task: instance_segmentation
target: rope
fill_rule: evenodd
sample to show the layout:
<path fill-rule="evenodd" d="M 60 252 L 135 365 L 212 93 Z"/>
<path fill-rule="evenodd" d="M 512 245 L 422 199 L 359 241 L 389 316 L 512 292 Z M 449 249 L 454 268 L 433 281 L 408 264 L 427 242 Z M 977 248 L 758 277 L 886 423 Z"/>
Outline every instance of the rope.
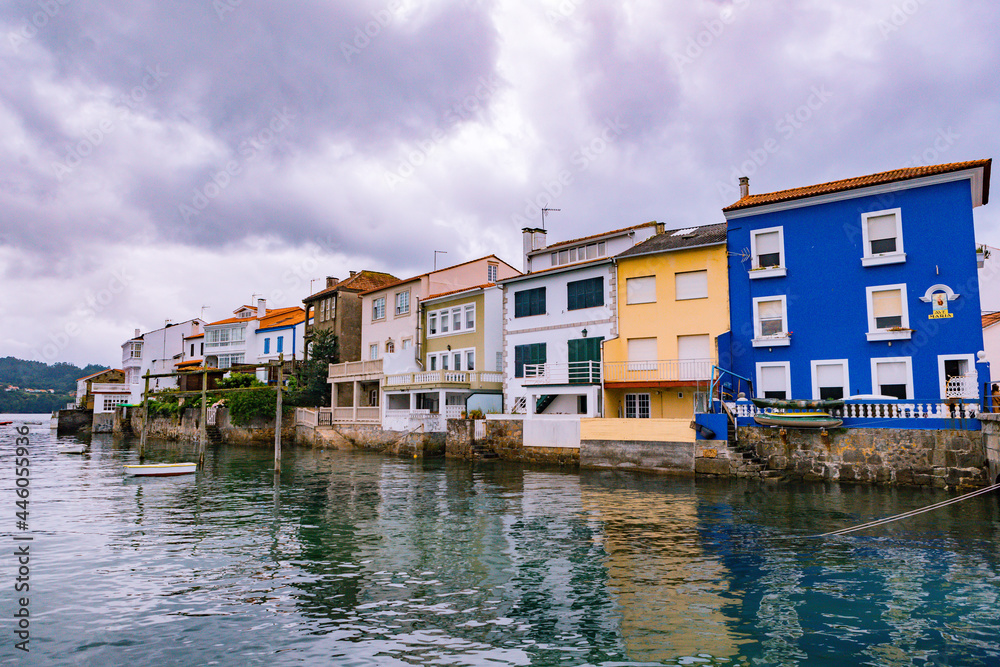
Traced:
<path fill-rule="evenodd" d="M 998 490 L 1000 490 L 1000 482 L 954 498 L 919 509 L 881 519 L 856 526 L 837 530 L 818 535 L 809 536 L 815 538 L 843 535 L 868 528 L 885 524 L 931 511 L 954 503 Z"/>

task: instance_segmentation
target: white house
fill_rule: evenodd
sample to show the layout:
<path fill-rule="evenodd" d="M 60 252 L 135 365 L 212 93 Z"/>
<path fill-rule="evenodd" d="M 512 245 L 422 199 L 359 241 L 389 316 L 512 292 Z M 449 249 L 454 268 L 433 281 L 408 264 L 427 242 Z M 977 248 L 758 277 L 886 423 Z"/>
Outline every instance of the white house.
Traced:
<path fill-rule="evenodd" d="M 129 389 L 131 403 L 141 402 L 144 386 L 143 375 L 148 372 L 153 374 L 173 372 L 176 363 L 184 357 L 186 348 L 185 339 L 200 333 L 205 324 L 199 317 L 175 324 L 169 323 L 161 328 L 145 333 L 136 328 L 134 337 L 122 344 L 122 368 L 125 373 L 125 382 Z M 158 390 L 177 387 L 177 378 L 151 378 L 150 385 L 151 390 Z"/>
<path fill-rule="evenodd" d="M 303 359 L 304 347 L 305 311 L 299 306 L 267 310 L 265 299 L 258 299 L 256 307 L 244 305 L 234 311 L 234 316 L 204 325 L 204 362 L 210 368 L 227 369 L 244 364 L 266 363 L 284 356 L 285 360 Z M 265 379 L 264 370 L 257 372 L 261 380 Z"/>
<path fill-rule="evenodd" d="M 650 222 L 597 235 L 546 245 L 546 230 L 525 228 L 523 232 L 525 274 L 502 280 L 504 339 L 503 346 L 505 411 L 526 414 L 566 414 L 600 416 L 602 409 L 601 382 L 601 342 L 616 335 L 617 289 L 613 257 L 663 230 L 660 223 Z"/>

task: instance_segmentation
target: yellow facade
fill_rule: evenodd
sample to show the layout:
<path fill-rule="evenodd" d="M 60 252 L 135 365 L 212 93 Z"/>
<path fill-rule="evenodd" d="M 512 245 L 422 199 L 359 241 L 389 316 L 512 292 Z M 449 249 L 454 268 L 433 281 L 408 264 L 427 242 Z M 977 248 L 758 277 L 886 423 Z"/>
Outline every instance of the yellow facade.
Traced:
<path fill-rule="evenodd" d="M 477 350 L 477 358 L 481 355 L 484 348 L 485 309 L 484 304 L 485 300 L 481 290 L 475 293 L 467 293 L 459 295 L 452 299 L 435 300 L 432 305 L 426 305 L 426 312 L 436 312 L 457 307 L 463 307 L 468 304 L 475 304 L 475 330 L 467 333 L 449 334 L 430 336 L 427 332 L 427 313 L 423 314 L 423 332 L 425 348 L 422 355 L 425 361 L 428 354 L 440 353 L 447 350 L 472 349 Z M 479 360 L 480 365 L 486 360 Z"/>
<path fill-rule="evenodd" d="M 717 336 L 729 330 L 728 280 L 726 247 L 724 243 L 705 247 L 686 248 L 619 258 L 617 266 L 618 296 L 618 337 L 604 343 L 605 383 L 605 417 L 626 416 L 626 394 L 648 394 L 649 417 L 655 419 L 689 419 L 694 413 L 696 393 L 708 394 L 709 386 L 708 373 L 701 364 L 697 373 L 686 370 L 689 366 L 681 363 L 680 336 L 707 337 L 706 351 L 712 363 L 718 364 Z M 678 281 L 705 270 L 705 296 L 678 299 Z M 630 304 L 629 279 L 654 278 L 655 288 L 651 294 L 648 289 Z M 633 352 L 642 344 L 648 352 L 654 346 L 650 339 L 655 339 L 655 362 L 639 362 L 629 357 L 630 340 L 634 341 Z M 682 298 L 686 284 L 681 282 Z M 689 337 L 684 343 L 694 342 Z M 676 274 L 686 274 L 679 279 Z"/>

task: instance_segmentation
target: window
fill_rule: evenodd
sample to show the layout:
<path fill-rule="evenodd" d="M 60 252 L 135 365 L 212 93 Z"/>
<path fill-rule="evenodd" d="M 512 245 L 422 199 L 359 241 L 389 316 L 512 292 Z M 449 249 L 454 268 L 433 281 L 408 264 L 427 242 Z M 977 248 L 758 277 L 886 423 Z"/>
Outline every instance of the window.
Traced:
<path fill-rule="evenodd" d="M 203 355 L 204 355 L 204 343 L 201 343 L 200 346 L 200 354 Z"/>
<path fill-rule="evenodd" d="M 942 399 L 955 398 L 979 399 L 978 377 L 975 368 L 975 360 L 973 354 L 961 354 L 957 355 L 938 355 L 939 379 Z"/>
<path fill-rule="evenodd" d="M 283 351 L 283 336 L 278 336 L 277 338 L 276 351 L 278 353 L 282 353 Z"/>
<path fill-rule="evenodd" d="M 465 370 L 471 371 L 475 370 L 475 350 L 470 350 L 465 352 Z"/>
<path fill-rule="evenodd" d="M 243 364 L 245 360 L 245 353 L 234 353 L 232 354 L 222 354 L 218 355 L 218 359 L 217 368 L 222 369 L 229 368 L 235 365 Z"/>
<path fill-rule="evenodd" d="M 488 264 L 487 269 L 487 283 L 494 283 L 497 281 L 498 271 L 498 265 L 494 264 Z"/>
<path fill-rule="evenodd" d="M 263 349 L 264 354 L 269 354 L 270 352 L 270 338 L 268 337 L 264 339 L 264 351 Z"/>
<path fill-rule="evenodd" d="M 756 395 L 763 398 L 788 399 L 790 390 L 790 370 L 788 362 L 761 362 L 756 364 Z"/>
<path fill-rule="evenodd" d="M 861 214 L 862 221 L 863 253 L 862 262 L 863 266 L 869 266 L 905 262 L 901 224 L 901 209 L 897 208 Z"/>
<path fill-rule="evenodd" d="M 404 338 L 401 342 L 401 348 L 402 350 L 406 350 L 410 348 L 412 343 L 412 339 L 408 338 Z"/>
<path fill-rule="evenodd" d="M 567 283 L 567 310 L 574 310 L 592 307 L 600 306 L 604 304 L 603 286 L 603 276 L 594 278 L 571 282 Z"/>
<path fill-rule="evenodd" d="M 433 371 L 437 370 L 437 355 L 429 355 L 429 371 Z"/>
<path fill-rule="evenodd" d="M 684 300 L 706 298 L 708 297 L 708 292 L 707 270 L 698 271 L 675 273 L 675 296 L 676 300 Z"/>
<path fill-rule="evenodd" d="M 573 262 L 593 259 L 606 256 L 606 242 L 590 243 L 583 246 L 575 246 L 567 250 L 552 252 L 550 256 L 552 266 L 556 266 Z"/>
<path fill-rule="evenodd" d="M 645 277 L 626 278 L 626 302 L 628 305 L 646 303 L 655 303 L 656 299 L 656 287 L 655 276 L 645 276 Z"/>
<path fill-rule="evenodd" d="M 577 414 L 587 414 L 587 406 L 588 408 L 587 399 L 587 395 L 577 395 Z"/>
<path fill-rule="evenodd" d="M 378 359 L 379 347 L 377 343 L 369 345 L 369 357 L 372 361 Z"/>
<path fill-rule="evenodd" d="M 909 325 L 906 290 L 906 284 L 866 287 L 868 314 L 868 331 L 866 335 L 869 341 L 880 341 L 902 339 L 909 339 L 912 333 L 909 329 Z"/>
<path fill-rule="evenodd" d="M 195 346 L 194 344 L 190 344 L 190 356 L 192 359 L 195 355 Z"/>
<path fill-rule="evenodd" d="M 749 278 L 754 279 L 787 275 L 784 265 L 783 230 L 781 226 L 751 231 L 751 247 L 752 265 Z"/>
<path fill-rule="evenodd" d="M 604 337 L 592 337 L 590 338 L 572 339 L 567 341 L 568 345 L 568 360 L 569 364 L 568 379 L 570 383 L 600 383 L 601 344 Z"/>
<path fill-rule="evenodd" d="M 887 357 L 871 359 L 873 393 L 905 400 L 913 398 L 913 387 L 911 357 Z"/>
<path fill-rule="evenodd" d="M 657 340 L 654 336 L 649 338 L 635 338 L 627 339 L 627 353 L 628 357 L 627 370 L 630 371 L 653 370 L 656 366 L 657 354 Z"/>
<path fill-rule="evenodd" d="M 650 394 L 646 393 L 638 393 L 634 394 L 625 394 L 625 418 L 650 418 Z"/>
<path fill-rule="evenodd" d="M 408 289 L 407 291 L 396 293 L 395 298 L 395 315 L 398 316 L 409 314 L 409 302 L 410 292 Z"/>
<path fill-rule="evenodd" d="M 373 300 L 372 313 L 372 319 L 376 320 L 385 319 L 385 310 L 386 298 L 383 296 Z"/>
<path fill-rule="evenodd" d="M 515 318 L 544 314 L 546 311 L 546 300 L 545 287 L 542 287 L 515 292 Z"/>
<path fill-rule="evenodd" d="M 142 343 L 130 343 L 129 357 L 134 359 L 141 358 L 142 354 Z"/>
<path fill-rule="evenodd" d="M 245 326 L 241 325 L 236 327 L 217 329 L 206 332 L 206 343 L 211 347 L 221 347 L 237 345 L 241 343 L 245 342 Z"/>
<path fill-rule="evenodd" d="M 462 333 L 475 331 L 476 304 L 467 304 L 466 305 L 428 312 L 428 335 L 432 336 L 447 333 Z"/>
<path fill-rule="evenodd" d="M 837 360 L 815 360 L 811 362 L 812 372 L 812 398 L 816 400 L 830 400 L 843 399 L 850 395 L 849 386 L 848 359 L 839 359 Z"/>
<path fill-rule="evenodd" d="M 514 350 L 515 366 L 515 377 L 520 378 L 524 377 L 524 364 L 541 364 L 546 363 L 546 343 L 535 343 L 525 345 L 515 346 Z"/>
<path fill-rule="evenodd" d="M 390 340 L 386 342 L 385 348 L 385 352 L 388 354 L 394 353 L 395 348 L 394 343 L 394 341 Z"/>
<path fill-rule="evenodd" d="M 789 345 L 790 341 L 787 326 L 786 296 L 782 295 L 775 297 L 759 297 L 753 299 L 754 329 L 754 339 L 751 344 L 755 347 L 763 347 Z"/>

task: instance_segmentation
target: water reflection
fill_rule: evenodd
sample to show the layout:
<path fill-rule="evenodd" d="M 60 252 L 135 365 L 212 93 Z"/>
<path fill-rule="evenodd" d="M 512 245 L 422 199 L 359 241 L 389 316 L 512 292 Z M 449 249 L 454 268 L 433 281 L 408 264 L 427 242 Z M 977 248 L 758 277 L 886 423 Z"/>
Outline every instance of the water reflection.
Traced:
<path fill-rule="evenodd" d="M 373 454 L 287 449 L 277 480 L 269 449 L 222 447 L 208 452 L 205 470 L 194 476 L 140 481 L 122 477 L 121 464 L 136 459 L 135 443 L 96 435 L 84 457 L 58 455 L 55 438 L 39 431 L 32 463 L 33 522 L 40 561 L 32 582 L 38 604 L 32 657 L 40 664 L 415 664 L 566 665 L 659 664 L 999 664 L 1000 654 L 1000 557 L 996 548 L 1000 515 L 996 498 L 981 498 L 849 537 L 818 540 L 809 536 L 924 506 L 945 498 L 940 491 L 816 485 L 763 486 L 740 482 L 691 480 L 605 472 L 526 469 L 516 465 L 396 459 Z M 194 454 L 194 443 L 149 442 L 150 460 L 182 460 Z M 13 465 L 6 445 L 0 452 L 0 465 Z"/>

